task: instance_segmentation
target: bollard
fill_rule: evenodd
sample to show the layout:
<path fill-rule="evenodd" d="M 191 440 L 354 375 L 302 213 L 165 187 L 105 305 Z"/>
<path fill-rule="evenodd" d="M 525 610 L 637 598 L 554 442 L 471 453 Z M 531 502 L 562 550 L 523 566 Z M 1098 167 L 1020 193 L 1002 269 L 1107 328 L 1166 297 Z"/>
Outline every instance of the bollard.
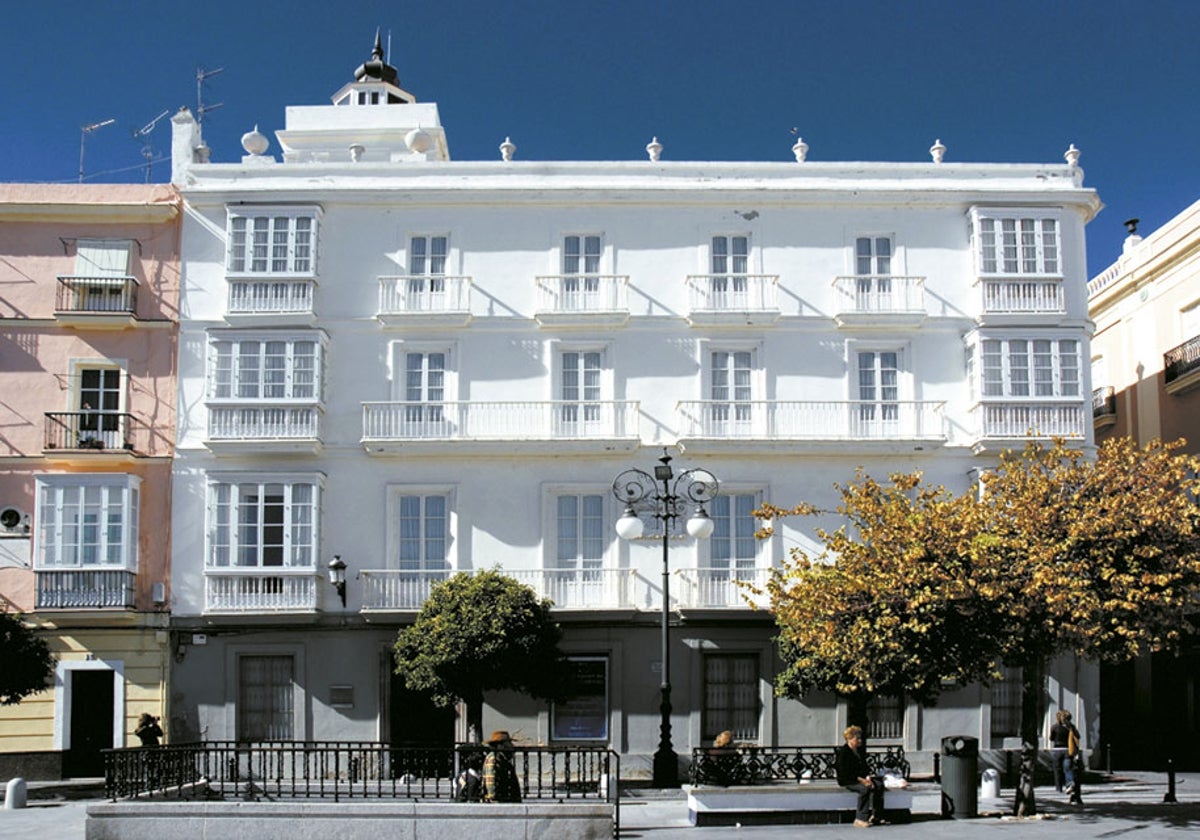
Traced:
<path fill-rule="evenodd" d="M 941 780 L 940 769 L 940 753 L 935 751 L 933 754 L 933 781 L 940 784 Z"/>
<path fill-rule="evenodd" d="M 8 782 L 6 786 L 6 793 L 4 806 L 6 810 L 11 810 L 25 808 L 27 804 L 27 784 L 24 778 L 20 777 L 15 777 Z"/>
<path fill-rule="evenodd" d="M 1110 741 L 1106 745 L 1106 772 L 1111 778 L 1112 772 L 1112 746 Z"/>
<path fill-rule="evenodd" d="M 1164 803 L 1177 803 L 1176 794 L 1176 786 L 1175 771 L 1172 759 L 1167 759 L 1168 788 L 1163 800 Z"/>
<path fill-rule="evenodd" d="M 994 799 L 999 798 L 1001 794 L 1000 775 L 998 771 L 989 767 L 982 774 L 981 790 L 980 797 Z"/>

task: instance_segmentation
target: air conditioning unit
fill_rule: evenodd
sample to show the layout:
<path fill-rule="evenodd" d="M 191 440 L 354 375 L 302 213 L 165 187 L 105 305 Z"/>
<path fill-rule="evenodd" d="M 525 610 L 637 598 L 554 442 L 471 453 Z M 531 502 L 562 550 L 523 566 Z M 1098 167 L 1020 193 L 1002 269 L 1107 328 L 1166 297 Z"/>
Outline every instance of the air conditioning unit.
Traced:
<path fill-rule="evenodd" d="M 0 506 L 0 537 L 9 537 L 16 536 L 21 537 L 28 536 L 30 532 L 31 517 L 18 508 L 11 506 Z"/>

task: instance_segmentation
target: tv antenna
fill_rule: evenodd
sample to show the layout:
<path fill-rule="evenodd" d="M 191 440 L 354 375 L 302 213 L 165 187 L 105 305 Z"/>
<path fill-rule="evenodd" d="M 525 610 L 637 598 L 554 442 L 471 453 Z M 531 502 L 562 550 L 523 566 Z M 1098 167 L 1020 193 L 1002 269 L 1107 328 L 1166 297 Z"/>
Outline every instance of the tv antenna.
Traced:
<path fill-rule="evenodd" d="M 209 111 L 215 110 L 223 106 L 224 103 L 219 103 L 208 105 L 203 104 L 203 85 L 210 78 L 218 75 L 223 72 L 224 68 L 220 68 L 213 70 L 206 70 L 202 67 L 198 67 L 196 72 L 197 88 L 197 101 L 196 120 L 198 124 L 202 123 L 204 115 Z"/>
<path fill-rule="evenodd" d="M 94 123 L 81 126 L 80 160 L 79 161 L 79 183 L 82 183 L 84 179 L 84 150 L 86 137 L 99 129 L 115 122 L 115 118 L 110 118 L 105 120 Z"/>
<path fill-rule="evenodd" d="M 136 140 L 143 140 L 141 153 L 146 162 L 146 181 L 148 185 L 151 181 L 154 151 L 149 139 L 149 135 L 160 121 L 169 114 L 169 110 L 165 110 L 140 129 L 132 130 L 132 137 Z"/>

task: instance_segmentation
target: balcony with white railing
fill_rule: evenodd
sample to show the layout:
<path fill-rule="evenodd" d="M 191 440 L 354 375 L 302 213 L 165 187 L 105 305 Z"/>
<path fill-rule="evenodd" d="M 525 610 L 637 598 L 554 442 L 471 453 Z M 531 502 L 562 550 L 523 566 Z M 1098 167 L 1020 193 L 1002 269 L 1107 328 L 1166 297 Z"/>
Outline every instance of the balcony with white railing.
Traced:
<path fill-rule="evenodd" d="M 840 326 L 879 327 L 893 328 L 915 326 L 921 323 L 927 315 L 924 292 L 925 277 L 916 276 L 877 275 L 835 276 L 833 283 L 835 297 L 834 316 Z"/>
<path fill-rule="evenodd" d="M 778 275 L 740 275 L 689 275 L 686 279 L 689 292 L 688 322 L 694 326 L 769 325 L 781 317 L 778 298 Z"/>
<path fill-rule="evenodd" d="M 459 449 L 467 445 L 478 451 L 509 452 L 514 445 L 527 444 L 552 454 L 580 451 L 594 451 L 598 445 L 630 452 L 639 444 L 639 403 L 627 401 L 499 401 L 395 402 L 363 402 L 363 425 L 362 444 L 369 453 L 390 454 Z"/>
<path fill-rule="evenodd" d="M 628 295 L 628 276 L 576 274 L 535 277 L 537 295 L 534 317 L 542 326 L 621 326 L 629 319 Z"/>
<path fill-rule="evenodd" d="M 1045 314 L 1060 315 L 1066 312 L 1064 290 L 1061 278 L 1020 279 L 1016 278 L 996 279 L 983 278 L 981 282 L 982 292 L 982 310 L 985 316 Z"/>
<path fill-rule="evenodd" d="M 378 320 L 386 326 L 463 326 L 471 321 L 471 298 L 472 278 L 467 276 L 434 275 L 379 276 L 380 286 Z"/>
<path fill-rule="evenodd" d="M 205 569 L 205 613 L 311 613 L 317 610 L 317 584 L 320 578 L 315 568 L 210 567 Z"/>
<path fill-rule="evenodd" d="M 1076 440 L 1085 438 L 1092 421 L 1090 409 L 1083 399 L 1069 401 L 985 402 L 976 404 L 972 410 L 973 427 L 976 431 L 975 451 L 981 451 L 1020 448 L 1030 439 L 1046 440 L 1057 437 Z"/>
<path fill-rule="evenodd" d="M 920 443 L 934 445 L 947 441 L 944 402 L 926 401 L 688 401 L 677 404 L 679 437 L 692 449 L 701 446 L 707 450 L 771 448 L 778 443 L 822 445 L 852 443 L 879 448 Z"/>
<path fill-rule="evenodd" d="M 647 576 L 634 569 L 607 568 L 585 569 L 505 569 L 501 573 L 532 588 L 538 597 L 552 600 L 555 610 L 660 610 L 662 602 L 661 580 L 658 574 Z M 679 569 L 672 573 L 671 605 L 679 608 L 749 609 L 737 581 L 741 580 L 759 587 L 765 587 L 770 569 L 760 567 L 748 570 L 712 569 Z M 387 570 L 376 569 L 361 571 L 363 614 L 380 616 L 419 611 L 429 596 L 433 586 L 456 573 L 451 571 Z M 767 606 L 766 596 L 752 599 L 758 606 Z"/>
<path fill-rule="evenodd" d="M 315 316 L 313 304 L 315 281 L 311 279 L 277 279 L 271 280 L 238 279 L 229 281 L 229 288 L 226 320 L 240 324 L 281 324 L 310 323 Z"/>
<path fill-rule="evenodd" d="M 206 444 L 213 451 L 237 453 L 274 451 L 295 452 L 318 452 L 321 447 L 320 425 L 321 407 L 313 404 L 210 403 L 208 407 L 208 422 Z"/>
<path fill-rule="evenodd" d="M 770 575 L 770 567 L 741 568 L 724 566 L 678 570 L 678 576 L 683 584 L 678 587 L 680 605 L 685 608 L 701 609 L 708 608 L 750 608 L 750 604 L 760 608 L 769 607 L 769 598 L 766 593 L 766 585 Z M 759 589 L 762 594 L 755 594 L 745 589 L 746 585 Z"/>
<path fill-rule="evenodd" d="M 86 568 L 52 569 L 36 569 L 36 610 L 74 609 L 132 609 L 135 604 L 135 573 L 123 568 Z"/>

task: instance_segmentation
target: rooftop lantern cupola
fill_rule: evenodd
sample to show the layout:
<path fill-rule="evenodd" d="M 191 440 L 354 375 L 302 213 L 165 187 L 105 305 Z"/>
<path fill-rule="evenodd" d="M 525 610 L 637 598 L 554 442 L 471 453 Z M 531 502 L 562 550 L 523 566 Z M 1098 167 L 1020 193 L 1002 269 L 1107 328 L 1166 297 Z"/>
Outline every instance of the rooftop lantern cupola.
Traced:
<path fill-rule="evenodd" d="M 351 105 L 399 105 L 416 103 L 416 97 L 399 87 L 396 68 L 386 63 L 378 29 L 370 58 L 356 69 L 354 75 L 355 81 L 344 86 L 332 98 L 333 104 L 338 106 Z"/>

